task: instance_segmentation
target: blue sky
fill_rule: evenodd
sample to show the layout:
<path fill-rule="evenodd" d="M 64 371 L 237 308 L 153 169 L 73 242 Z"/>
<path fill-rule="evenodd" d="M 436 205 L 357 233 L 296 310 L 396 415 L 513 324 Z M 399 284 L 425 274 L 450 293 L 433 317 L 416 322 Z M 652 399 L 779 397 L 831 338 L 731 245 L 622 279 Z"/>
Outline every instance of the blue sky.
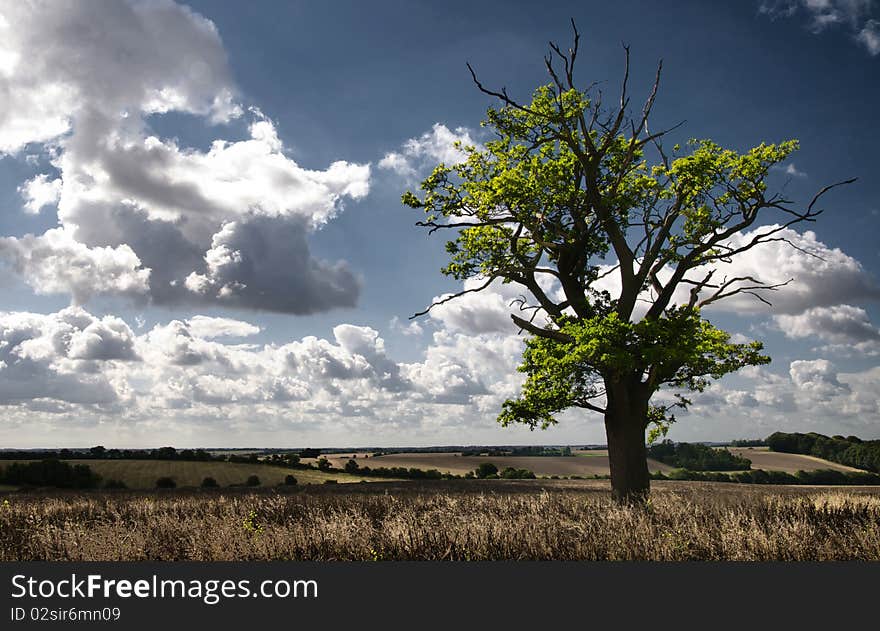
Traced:
<path fill-rule="evenodd" d="M 470 62 L 485 81 L 523 99 L 547 79 L 542 60 L 549 39 L 568 46 L 572 16 L 583 34 L 578 76 L 618 89 L 625 42 L 631 46 L 633 90 L 645 96 L 660 58 L 665 66 L 654 117 L 655 127 L 686 121 L 674 139 L 709 138 L 736 150 L 797 137 L 802 147 L 770 180 L 801 203 L 826 184 L 857 175 L 859 181 L 826 197 L 824 216 L 791 238 L 825 259 L 820 266 L 794 249 L 757 252 L 742 264 L 775 277 L 799 272 L 797 282 L 775 296 L 773 309 L 739 302 L 706 315 L 734 334 L 766 341 L 773 364 L 726 378 L 698 398 L 669 434 L 680 441 L 765 436 L 778 429 L 880 437 L 878 308 L 880 188 L 876 162 L 880 3 L 869 0 L 803 0 L 726 3 L 484 2 L 188 3 L 167 2 L 0 4 L 0 235 L 0 446 L 75 445 L 394 445 L 482 443 L 603 443 L 601 419 L 572 412 L 546 434 L 501 428 L 493 421 L 502 400 L 516 393 L 521 377 L 514 372 L 523 339 L 506 322 L 510 288 L 497 288 L 410 323 L 407 317 L 461 284 L 442 277 L 443 239 L 413 226 L 419 216 L 398 201 L 440 159 L 455 159 L 453 139 L 481 142 L 480 123 L 491 101 L 474 87 L 464 63 Z"/>

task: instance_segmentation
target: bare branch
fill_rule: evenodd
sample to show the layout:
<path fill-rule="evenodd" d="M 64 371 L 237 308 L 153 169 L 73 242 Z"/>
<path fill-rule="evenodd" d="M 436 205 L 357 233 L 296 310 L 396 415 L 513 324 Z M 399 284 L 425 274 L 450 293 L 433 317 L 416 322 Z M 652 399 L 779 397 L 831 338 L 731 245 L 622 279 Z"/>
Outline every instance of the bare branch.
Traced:
<path fill-rule="evenodd" d="M 492 282 L 494 280 L 500 276 L 494 275 L 488 278 L 480 287 L 463 290 L 454 294 L 450 294 L 439 300 L 432 302 L 432 304 L 422 311 L 415 313 L 407 319 L 411 320 L 428 313 L 433 308 L 446 303 L 452 300 L 467 294 L 481 291 L 487 288 Z"/>
<path fill-rule="evenodd" d="M 526 320 L 512 313 L 511 318 L 516 325 L 520 327 L 520 329 L 525 330 L 535 335 L 565 343 L 572 343 L 576 340 L 570 336 L 559 331 L 550 329 L 541 328 Z"/>

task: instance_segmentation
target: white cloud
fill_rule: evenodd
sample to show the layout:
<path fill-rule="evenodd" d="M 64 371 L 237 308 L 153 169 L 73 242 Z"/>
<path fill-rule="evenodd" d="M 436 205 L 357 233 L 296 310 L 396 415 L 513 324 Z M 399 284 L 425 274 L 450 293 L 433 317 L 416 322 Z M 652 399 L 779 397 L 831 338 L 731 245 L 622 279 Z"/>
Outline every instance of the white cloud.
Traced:
<path fill-rule="evenodd" d="M 74 404 L 82 406 L 105 406 L 117 404 L 125 393 L 124 388 L 115 388 L 112 378 L 101 370 L 101 365 L 121 360 L 129 361 L 138 359 L 133 349 L 133 334 L 124 322 L 112 316 L 97 318 L 78 308 L 74 307 L 50 315 L 16 312 L 0 313 L 0 405 L 21 405 L 27 407 L 44 402 L 54 401 L 60 404 Z"/>
<path fill-rule="evenodd" d="M 63 228 L 54 228 L 39 236 L 29 234 L 22 237 L 0 237 L 0 263 L 6 261 L 13 270 L 20 275 L 40 294 L 70 294 L 75 304 L 83 304 L 95 294 L 121 294 L 135 297 L 145 295 L 149 286 L 150 270 L 142 267 L 139 258 L 128 245 L 88 247 L 72 238 L 69 231 Z"/>
<path fill-rule="evenodd" d="M 797 315 L 776 315 L 774 319 L 779 328 L 790 338 L 801 338 L 814 337 L 832 343 L 826 350 L 871 355 L 880 354 L 880 330 L 873 326 L 865 309 L 846 304 L 827 307 L 815 307 Z"/>
<path fill-rule="evenodd" d="M 873 57 L 880 53 L 880 33 L 875 11 L 875 0 L 765 0 L 759 4 L 758 13 L 766 16 L 773 20 L 793 17 L 802 13 L 807 19 L 806 26 L 813 34 L 819 34 L 832 27 L 841 26 L 848 28 L 856 42 L 862 45 Z"/>
<path fill-rule="evenodd" d="M 880 52 L 880 21 L 873 19 L 867 21 L 856 36 L 856 40 L 863 45 L 872 56 L 877 56 Z"/>
<path fill-rule="evenodd" d="M 389 170 L 409 180 L 413 180 L 425 174 L 427 170 L 442 162 L 449 167 L 464 161 L 468 155 L 461 149 L 470 146 L 480 146 L 473 138 L 469 129 L 464 127 L 458 127 L 452 130 L 442 123 L 435 123 L 430 131 L 423 134 L 419 137 L 409 139 L 404 143 L 399 151 L 387 153 L 378 164 L 378 168 Z"/>
<path fill-rule="evenodd" d="M 24 209 L 31 214 L 37 214 L 41 211 L 43 207 L 56 204 L 60 198 L 61 192 L 62 182 L 60 178 L 49 180 L 47 174 L 39 174 L 21 185 L 18 190 L 25 202 Z"/>
<path fill-rule="evenodd" d="M 355 304 L 360 283 L 342 262 L 325 263 L 311 258 L 306 237 L 340 212 L 344 201 L 362 199 L 369 191 L 370 165 L 336 161 L 323 170 L 304 169 L 288 156 L 275 124 L 254 107 L 250 108 L 249 138 L 229 141 L 218 138 L 205 152 L 150 133 L 148 116 L 173 111 L 204 117 L 216 124 L 242 116 L 220 37 L 212 22 L 181 5 L 166 1 L 36 4 L 5 2 L 2 11 L 8 24 L 4 43 L 10 52 L 0 66 L 0 152 L 15 153 L 32 143 L 53 142 L 52 163 L 60 178 L 39 174 L 20 187 L 28 212 L 56 202 L 66 245 L 52 254 L 53 267 L 69 271 L 51 284 L 36 262 L 26 269 L 22 262 L 45 258 L 47 241 L 58 240 L 50 235 L 10 242 L 1 254 L 38 291 L 70 291 L 78 301 L 113 290 L 118 284 L 105 282 L 86 252 L 131 252 L 128 262 L 139 261 L 147 286 L 146 298 L 163 305 L 216 303 L 238 307 L 308 313 Z M 271 286 L 254 278 L 254 271 L 272 270 Z M 291 238 L 290 254 L 281 253 L 280 234 Z M 227 238 L 236 241 L 237 250 L 226 252 Z M 88 278 L 94 278 L 95 288 L 82 286 Z M 261 239 L 275 246 L 263 249 Z M 78 282 L 64 287 L 71 276 Z"/>
<path fill-rule="evenodd" d="M 824 396 L 833 395 L 850 389 L 838 380 L 837 372 L 832 363 L 824 359 L 815 360 L 798 360 L 791 362 L 789 371 L 792 381 L 797 388 L 807 392 L 812 396 Z"/>
<path fill-rule="evenodd" d="M 200 315 L 196 315 L 186 321 L 187 328 L 196 336 L 206 339 L 211 339 L 219 337 L 246 337 L 258 334 L 261 330 L 259 327 L 247 322 L 223 317 L 212 317 Z"/>

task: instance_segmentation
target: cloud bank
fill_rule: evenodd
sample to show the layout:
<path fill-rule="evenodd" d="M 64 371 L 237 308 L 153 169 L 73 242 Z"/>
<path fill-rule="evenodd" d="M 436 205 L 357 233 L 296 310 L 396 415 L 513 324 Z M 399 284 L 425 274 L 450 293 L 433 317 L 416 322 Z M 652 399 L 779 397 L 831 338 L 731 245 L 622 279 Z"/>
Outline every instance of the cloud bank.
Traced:
<path fill-rule="evenodd" d="M 38 173 L 20 186 L 25 212 L 38 213 L 56 204 L 60 226 L 40 235 L 11 235 L 0 239 L 0 260 L 40 293 L 68 293 L 77 305 L 97 294 L 123 295 L 162 305 L 213 305 L 301 314 L 355 305 L 361 282 L 344 261 L 324 262 L 311 255 L 307 238 L 341 211 L 345 200 L 360 200 L 370 192 L 370 165 L 336 161 L 323 170 L 304 169 L 287 155 L 275 124 L 255 108 L 243 109 L 229 70 L 222 42 L 212 22 L 183 6 L 170 2 L 26 3 L 0 2 L 5 51 L 0 64 L 0 153 L 17 155 L 41 147 L 51 172 Z M 189 114 L 215 126 L 249 118 L 246 137 L 234 140 L 216 139 L 206 151 L 179 145 L 177 140 L 157 137 L 150 129 L 151 117 L 171 112 Z"/>

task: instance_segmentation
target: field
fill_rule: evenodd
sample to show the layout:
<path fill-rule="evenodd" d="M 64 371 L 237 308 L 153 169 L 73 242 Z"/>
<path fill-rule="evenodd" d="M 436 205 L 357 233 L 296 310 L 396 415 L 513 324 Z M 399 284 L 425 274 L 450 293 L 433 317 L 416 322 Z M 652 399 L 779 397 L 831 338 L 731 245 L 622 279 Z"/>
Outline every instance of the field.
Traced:
<path fill-rule="evenodd" d="M 110 460 L 90 459 L 86 460 L 69 460 L 70 464 L 86 464 L 105 480 L 122 480 L 129 489 L 153 489 L 158 478 L 167 476 L 173 478 L 178 486 L 199 486 L 205 477 L 213 477 L 221 487 L 233 484 L 243 484 L 250 475 L 258 475 L 263 486 L 275 486 L 282 483 L 287 475 L 293 475 L 299 484 L 322 484 L 329 479 L 342 483 L 376 480 L 340 473 L 326 473 L 315 470 L 295 469 L 258 464 L 216 462 L 145 460 Z M 0 461 L 0 466 L 5 466 L 14 461 Z"/>
<path fill-rule="evenodd" d="M 501 469 L 508 467 L 529 469 L 539 476 L 606 476 L 610 474 L 607 449 L 575 451 L 572 457 L 500 456 L 462 456 L 456 453 L 403 453 L 363 458 L 370 453 L 336 454 L 324 456 L 340 469 L 354 454 L 360 466 L 381 467 L 398 467 L 432 469 L 461 475 L 474 470 L 481 462 L 491 462 Z M 859 471 L 849 467 L 811 456 L 771 452 L 764 448 L 730 448 L 731 452 L 749 458 L 752 462 L 752 469 L 776 470 L 794 473 L 799 470 L 810 471 L 822 469 L 832 469 L 842 471 Z M 650 472 L 670 472 L 673 467 L 649 458 L 648 465 Z"/>
<path fill-rule="evenodd" d="M 791 473 L 795 473 L 799 470 L 809 471 L 823 469 L 830 469 L 845 472 L 856 472 L 861 470 L 809 455 L 782 453 L 769 451 L 766 447 L 758 447 L 754 448 L 728 448 L 733 453 L 752 460 L 752 469 L 762 469 L 768 471 L 776 470 Z"/>
<path fill-rule="evenodd" d="M 611 501 L 607 481 L 490 480 L 307 486 L 296 490 L 267 489 L 177 490 L 148 493 L 131 491 L 39 494 L 9 493 L 0 504 L 0 561 L 41 560 L 484 560 L 513 559 L 562 560 L 880 560 L 880 487 L 838 488 L 759 487 L 718 483 L 656 482 L 649 507 L 620 507 Z"/>

